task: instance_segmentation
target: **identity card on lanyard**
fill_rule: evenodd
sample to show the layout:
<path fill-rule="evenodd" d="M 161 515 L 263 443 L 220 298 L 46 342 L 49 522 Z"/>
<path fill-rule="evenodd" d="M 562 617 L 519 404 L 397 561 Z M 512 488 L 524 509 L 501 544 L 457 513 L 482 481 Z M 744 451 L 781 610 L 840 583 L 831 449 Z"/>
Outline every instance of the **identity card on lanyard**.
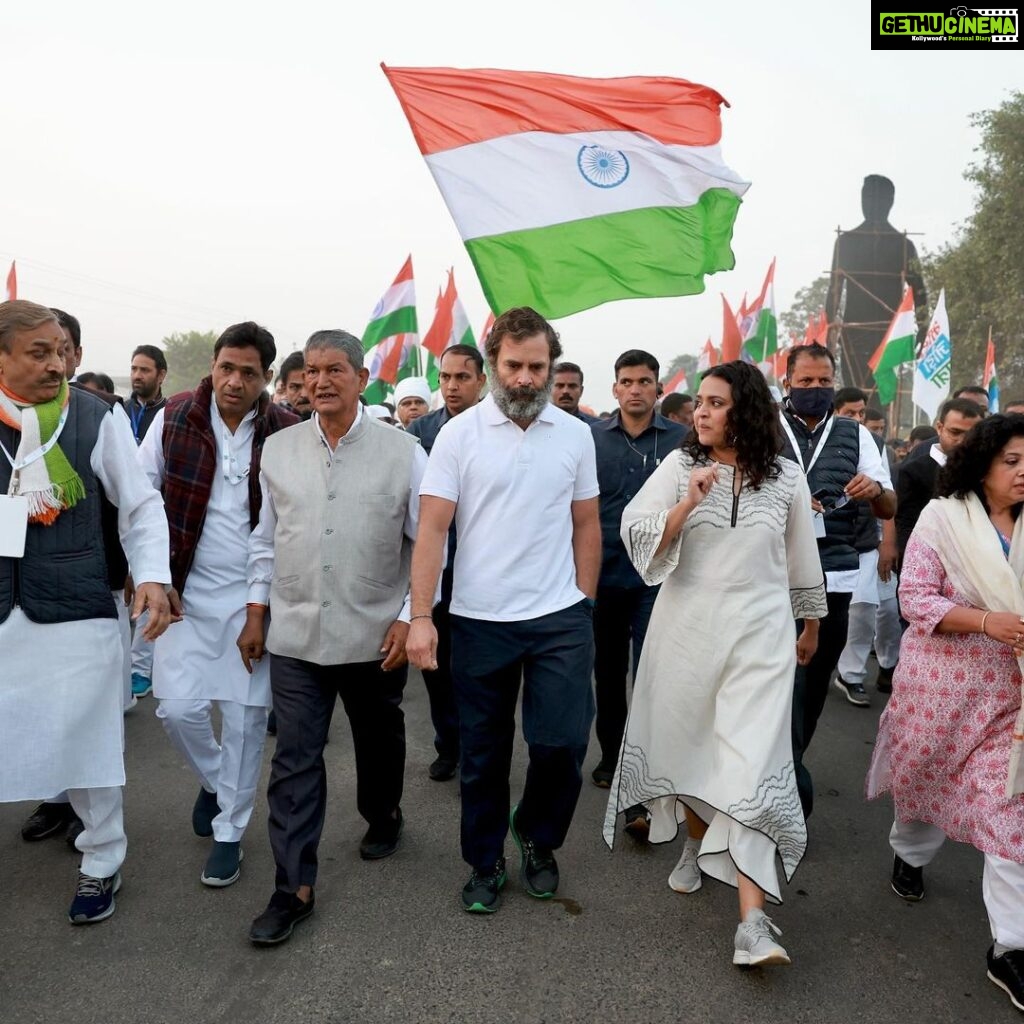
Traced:
<path fill-rule="evenodd" d="M 822 435 L 808 464 L 804 465 L 804 456 L 790 425 L 784 414 L 780 414 L 781 425 L 789 440 L 800 466 L 806 475 L 809 474 L 825 445 L 834 424 L 835 414 L 829 417 L 822 430 Z M 812 517 L 816 540 L 826 537 L 826 530 L 823 513 L 814 511 Z"/>
<path fill-rule="evenodd" d="M 28 496 L 15 493 L 0 496 L 0 557 L 19 558 L 24 557 L 29 511 Z M 16 493 L 19 485 L 21 471 L 27 466 L 45 456 L 56 444 L 66 422 L 69 406 L 65 405 L 56 428 L 48 441 L 22 458 L 14 458 L 0 442 L 0 450 L 12 467 L 11 487 Z"/>
<path fill-rule="evenodd" d="M 26 539 L 29 510 L 27 497 L 22 495 L 0 495 L 0 557 L 23 558 Z"/>

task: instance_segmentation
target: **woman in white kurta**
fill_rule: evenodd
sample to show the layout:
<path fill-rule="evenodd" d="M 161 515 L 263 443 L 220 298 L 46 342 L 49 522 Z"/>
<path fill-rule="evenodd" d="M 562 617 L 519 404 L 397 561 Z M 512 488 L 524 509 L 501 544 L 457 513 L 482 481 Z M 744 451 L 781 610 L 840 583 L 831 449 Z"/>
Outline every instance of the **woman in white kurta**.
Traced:
<path fill-rule="evenodd" d="M 685 817 L 689 834 L 681 860 L 668 882 L 675 891 L 692 892 L 700 888 L 702 872 L 739 888 L 741 922 L 736 937 L 734 964 L 789 963 L 787 953 L 771 935 L 780 933 L 763 913 L 764 896 L 781 903 L 775 860 L 779 855 L 788 882 L 805 850 L 806 831 L 793 771 L 790 724 L 794 671 L 798 657 L 806 663 L 816 648 L 817 619 L 826 615 L 825 593 L 805 478 L 794 464 L 777 456 L 778 418 L 762 374 L 749 364 L 735 362 L 716 367 L 704 376 L 697 399 L 693 436 L 662 464 L 623 513 L 622 537 L 636 568 L 648 585 L 662 584 L 647 633 L 604 827 L 605 840 L 612 845 L 617 813 L 642 802 L 651 810 L 651 842 L 672 840 Z M 805 620 L 798 640 L 793 617 Z"/>

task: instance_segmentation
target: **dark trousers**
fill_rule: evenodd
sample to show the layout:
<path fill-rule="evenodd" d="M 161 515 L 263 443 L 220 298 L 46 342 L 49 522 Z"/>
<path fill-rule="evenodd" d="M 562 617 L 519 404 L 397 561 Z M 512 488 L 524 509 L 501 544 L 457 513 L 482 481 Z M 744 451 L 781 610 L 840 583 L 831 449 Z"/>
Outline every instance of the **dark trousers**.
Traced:
<path fill-rule="evenodd" d="M 521 677 L 523 681 L 523 732 L 529 751 L 529 766 L 517 816 L 519 833 L 532 839 L 539 848 L 553 850 L 563 845 L 583 783 L 581 773 L 595 707 L 590 679 L 593 661 L 593 620 L 590 608 L 583 601 L 569 608 L 534 619 L 515 622 L 496 622 L 452 616 L 453 673 L 461 736 L 462 856 L 472 867 L 491 870 L 503 853 L 510 808 L 509 776 L 515 733 L 515 715 Z"/>
<path fill-rule="evenodd" d="M 596 733 L 600 745 L 602 763 L 613 767 L 617 759 L 628 715 L 627 676 L 630 665 L 630 647 L 632 642 L 632 673 L 635 681 L 641 651 L 654 603 L 659 587 L 640 586 L 632 588 L 599 587 L 594 614 L 594 637 L 595 645 L 594 670 L 596 705 Z"/>
<path fill-rule="evenodd" d="M 358 812 L 372 825 L 386 823 L 401 803 L 405 760 L 405 728 L 401 701 L 407 675 L 406 667 L 383 673 L 380 661 L 326 666 L 271 654 L 271 685 L 278 732 L 268 788 L 269 834 L 276 865 L 276 888 L 293 893 L 302 885 L 315 885 L 317 873 L 317 851 L 326 812 L 327 781 L 323 753 L 336 700 L 340 696 L 351 726 L 356 766 Z"/>
<path fill-rule="evenodd" d="M 434 743 L 438 756 L 455 761 L 459 761 L 459 724 L 451 669 L 452 647 L 451 635 L 450 600 L 442 600 L 433 608 L 433 620 L 437 633 L 437 670 L 423 670 L 422 674 L 427 691 L 432 724 L 435 732 Z"/>
<path fill-rule="evenodd" d="M 820 623 L 817 651 L 808 665 L 796 668 L 792 714 L 792 734 L 794 763 L 799 794 L 805 817 L 809 817 L 813 809 L 813 783 L 809 772 L 803 762 L 803 757 L 810 744 L 826 700 L 831 679 L 847 640 L 849 609 L 853 594 L 828 592 L 827 597 L 828 614 Z M 798 635 L 803 627 L 802 620 L 797 621 Z"/>

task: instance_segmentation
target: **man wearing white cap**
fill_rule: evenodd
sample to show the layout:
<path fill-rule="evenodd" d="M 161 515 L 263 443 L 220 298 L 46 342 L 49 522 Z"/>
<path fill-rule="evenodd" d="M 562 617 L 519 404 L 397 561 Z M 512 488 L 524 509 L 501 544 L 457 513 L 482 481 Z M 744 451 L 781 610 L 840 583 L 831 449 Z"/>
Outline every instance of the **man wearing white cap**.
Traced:
<path fill-rule="evenodd" d="M 428 381 L 422 377 L 408 377 L 398 382 L 395 388 L 394 397 L 397 418 L 402 428 L 407 428 L 410 423 L 424 415 L 430 410 L 431 392 Z"/>

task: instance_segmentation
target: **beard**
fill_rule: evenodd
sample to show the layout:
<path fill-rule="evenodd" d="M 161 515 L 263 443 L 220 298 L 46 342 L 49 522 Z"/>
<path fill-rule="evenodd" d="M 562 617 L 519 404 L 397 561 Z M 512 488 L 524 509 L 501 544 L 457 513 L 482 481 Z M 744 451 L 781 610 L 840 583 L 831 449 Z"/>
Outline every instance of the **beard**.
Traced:
<path fill-rule="evenodd" d="M 545 384 L 541 388 L 525 387 L 505 388 L 492 366 L 492 372 L 489 387 L 495 403 L 501 412 L 511 420 L 533 421 L 550 401 L 553 386 L 554 374 L 550 373 Z"/>

